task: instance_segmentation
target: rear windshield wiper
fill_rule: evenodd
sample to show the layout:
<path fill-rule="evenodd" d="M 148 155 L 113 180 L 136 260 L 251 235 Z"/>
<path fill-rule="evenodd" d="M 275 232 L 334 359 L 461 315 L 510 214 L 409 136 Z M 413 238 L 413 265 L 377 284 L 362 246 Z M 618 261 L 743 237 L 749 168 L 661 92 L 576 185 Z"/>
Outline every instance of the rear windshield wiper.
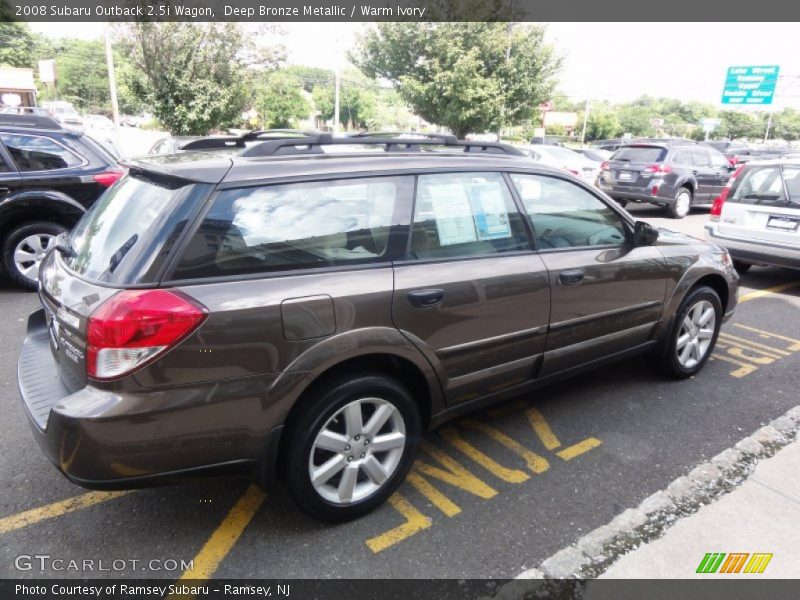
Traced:
<path fill-rule="evenodd" d="M 138 239 L 138 234 L 133 234 L 111 257 L 109 260 L 109 265 L 107 271 L 112 274 L 129 250 L 133 247 Z"/>
<path fill-rule="evenodd" d="M 751 194 L 747 194 L 742 197 L 746 200 L 755 200 L 756 205 L 762 201 L 769 201 L 782 200 L 784 199 L 782 194 L 762 194 L 755 193 Z"/>

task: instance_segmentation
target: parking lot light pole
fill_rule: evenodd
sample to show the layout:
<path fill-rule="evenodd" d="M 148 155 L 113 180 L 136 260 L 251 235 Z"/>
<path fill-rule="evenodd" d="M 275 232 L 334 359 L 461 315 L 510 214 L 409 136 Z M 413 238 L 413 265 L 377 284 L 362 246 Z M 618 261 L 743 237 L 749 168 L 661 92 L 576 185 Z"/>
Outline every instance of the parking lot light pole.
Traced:
<path fill-rule="evenodd" d="M 120 120 L 119 117 L 119 111 L 115 73 L 109 29 L 109 24 L 104 22 L 104 40 L 107 66 L 113 119 L 115 126 L 119 127 Z"/>
<path fill-rule="evenodd" d="M 585 102 L 585 106 L 583 122 L 583 127 L 581 137 L 581 148 L 583 148 L 585 144 L 585 139 L 587 127 L 589 110 L 590 106 L 590 101 L 588 97 L 587 97 Z"/>

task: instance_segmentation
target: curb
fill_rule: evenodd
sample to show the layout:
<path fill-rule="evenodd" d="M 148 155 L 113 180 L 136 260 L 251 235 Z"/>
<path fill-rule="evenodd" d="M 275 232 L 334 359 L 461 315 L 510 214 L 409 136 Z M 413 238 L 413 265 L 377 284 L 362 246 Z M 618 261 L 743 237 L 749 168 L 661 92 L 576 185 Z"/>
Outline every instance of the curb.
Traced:
<path fill-rule="evenodd" d="M 693 514 L 703 506 L 736 488 L 749 477 L 758 462 L 775 454 L 779 449 L 795 440 L 800 440 L 800 406 L 796 406 L 734 445 L 692 469 L 689 473 L 674 480 L 664 490 L 656 492 L 644 500 L 635 508 L 628 508 L 607 524 L 599 527 L 580 538 L 577 542 L 561 550 L 545 560 L 538 567 L 519 573 L 516 580 L 567 579 L 594 578 L 603 573 L 619 558 L 642 544 L 660 537 L 679 519 Z M 512 595 L 522 588 L 509 584 L 507 591 L 501 588 L 495 598 L 517 598 L 522 596 Z"/>

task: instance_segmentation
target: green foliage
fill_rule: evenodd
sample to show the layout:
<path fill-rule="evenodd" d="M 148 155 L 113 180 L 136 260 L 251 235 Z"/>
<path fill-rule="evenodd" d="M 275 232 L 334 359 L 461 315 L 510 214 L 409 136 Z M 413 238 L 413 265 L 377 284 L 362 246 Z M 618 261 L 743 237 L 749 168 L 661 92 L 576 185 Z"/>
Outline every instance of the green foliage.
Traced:
<path fill-rule="evenodd" d="M 349 72 L 342 75 L 340 82 L 340 101 L 339 122 L 348 129 L 369 127 L 374 122 L 376 106 L 375 92 L 370 88 L 375 84 L 362 77 L 360 79 L 357 73 Z M 313 100 L 320 118 L 326 121 L 332 120 L 334 116 L 335 100 L 335 84 L 332 82 L 326 85 L 318 85 L 313 88 Z"/>
<path fill-rule="evenodd" d="M 34 52 L 34 38 L 27 24 L 23 23 L 9 22 L 0 22 L 0 66 L 4 65 L 13 67 L 30 68 L 35 67 Z"/>
<path fill-rule="evenodd" d="M 606 109 L 595 110 L 593 113 L 591 107 L 590 109 L 586 129 L 585 141 L 591 141 L 612 138 L 617 135 L 621 127 L 618 119 L 616 115 Z"/>
<path fill-rule="evenodd" d="M 333 85 L 335 75 L 332 70 L 302 65 L 290 65 L 283 69 L 287 74 L 299 81 L 303 89 L 307 92 L 312 92 L 314 87 L 322 85 Z"/>
<path fill-rule="evenodd" d="M 272 73 L 258 89 L 254 106 L 257 111 L 262 117 L 264 128 L 294 128 L 299 120 L 307 118 L 311 112 L 311 106 L 304 94 L 301 82 L 294 76 L 292 72 L 287 69 Z"/>
<path fill-rule="evenodd" d="M 541 26 L 526 24 L 513 26 L 509 23 L 461 22 L 457 23 L 381 23 L 360 37 L 357 48 L 349 57 L 369 78 L 381 77 L 391 81 L 403 99 L 427 121 L 448 127 L 458 136 L 518 124 L 533 117 L 537 105 L 549 97 L 555 85 L 555 78 L 562 61 L 544 41 L 544 30 Z"/>
<path fill-rule="evenodd" d="M 244 61 L 246 42 L 241 28 L 236 23 L 198 23 L 176 22 L 165 23 L 133 22 L 124 30 L 123 44 L 135 68 L 142 76 L 129 82 L 130 88 L 135 96 L 152 108 L 154 115 L 175 135 L 203 135 L 213 128 L 222 127 L 237 122 L 249 99 Z"/>

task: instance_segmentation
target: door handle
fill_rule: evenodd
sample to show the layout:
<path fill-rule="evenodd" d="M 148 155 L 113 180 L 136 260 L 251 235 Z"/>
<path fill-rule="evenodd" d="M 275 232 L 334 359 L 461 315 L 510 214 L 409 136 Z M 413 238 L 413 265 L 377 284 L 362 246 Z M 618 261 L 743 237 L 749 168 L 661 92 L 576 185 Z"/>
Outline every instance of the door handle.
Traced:
<path fill-rule="evenodd" d="M 415 290 L 408 293 L 407 297 L 412 306 L 419 308 L 430 308 L 441 304 L 444 296 L 444 290 L 440 289 L 424 289 L 422 290 Z"/>
<path fill-rule="evenodd" d="M 573 269 L 559 272 L 559 282 L 563 285 L 574 285 L 579 283 L 583 280 L 584 276 L 584 271 L 580 269 Z"/>

